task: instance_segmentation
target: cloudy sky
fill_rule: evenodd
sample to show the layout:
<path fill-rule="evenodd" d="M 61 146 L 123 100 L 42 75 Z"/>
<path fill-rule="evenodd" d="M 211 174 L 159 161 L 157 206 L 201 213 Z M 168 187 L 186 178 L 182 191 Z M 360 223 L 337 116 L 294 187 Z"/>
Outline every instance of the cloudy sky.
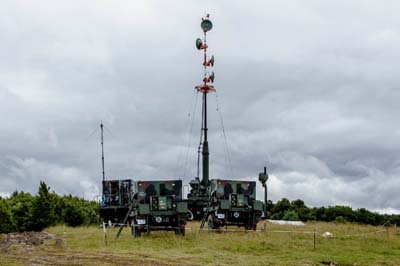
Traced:
<path fill-rule="evenodd" d="M 293 200 L 301 197 L 310 206 L 342 204 L 385 212 L 400 212 L 400 158 L 400 131 L 397 124 L 400 116 L 400 47 L 400 3 L 395 1 L 170 1 L 30 1 L 2 0 L 0 12 L 0 195 L 8 195 L 16 189 L 36 193 L 39 181 L 44 180 L 57 193 L 70 193 L 92 199 L 99 194 L 101 182 L 100 137 L 99 125 L 101 120 L 105 123 L 106 178 L 168 179 L 181 177 L 186 183 L 196 175 L 196 159 L 200 128 L 200 99 L 193 91 L 202 78 L 201 55 L 193 43 L 202 33 L 199 25 L 202 15 L 210 12 L 214 27 L 208 36 L 209 52 L 215 55 L 216 94 L 209 94 L 209 137 L 211 157 L 210 175 L 214 177 L 255 179 L 264 165 L 269 165 L 269 197 L 275 201 L 283 197 Z M 226 131 L 227 144 L 224 139 L 220 114 Z"/>

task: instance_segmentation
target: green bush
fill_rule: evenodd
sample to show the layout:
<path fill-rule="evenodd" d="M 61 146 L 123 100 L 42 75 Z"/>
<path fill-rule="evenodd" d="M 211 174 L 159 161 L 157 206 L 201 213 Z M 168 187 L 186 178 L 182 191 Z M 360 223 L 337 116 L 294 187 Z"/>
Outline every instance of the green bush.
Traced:
<path fill-rule="evenodd" d="M 32 230 L 37 231 L 41 231 L 45 228 L 51 225 L 55 224 L 54 204 L 51 200 L 50 187 L 47 187 L 45 182 L 41 181 L 40 184 L 38 194 L 33 203 L 32 210 Z"/>
<path fill-rule="evenodd" d="M 69 195 L 60 196 L 54 192 L 50 192 L 50 187 L 47 186 L 45 182 L 41 181 L 39 187 L 37 195 L 32 195 L 28 193 L 15 191 L 9 198 L 0 198 L 0 233 L 6 233 L 14 231 L 40 231 L 46 227 L 58 224 L 65 224 L 69 226 L 74 226 L 94 224 L 100 223 L 98 203 Z M 310 220 L 327 222 L 334 221 L 340 223 L 345 222 L 376 225 L 387 224 L 396 225 L 400 225 L 400 215 L 384 215 L 372 212 L 365 209 L 354 210 L 350 207 L 344 206 L 315 207 L 311 208 L 307 207 L 303 201 L 299 199 L 290 202 L 288 199 L 284 198 L 274 204 L 270 199 L 267 203 L 267 217 L 272 219 L 294 221 L 300 220 L 305 222 Z"/>
<path fill-rule="evenodd" d="M 28 193 L 20 192 L 14 192 L 8 201 L 9 201 L 11 207 L 11 211 L 16 231 L 31 231 L 33 226 L 32 213 L 32 209 L 35 197 Z"/>
<path fill-rule="evenodd" d="M 288 221 L 299 221 L 299 217 L 297 212 L 293 210 L 289 210 L 285 212 L 283 218 L 281 219 Z"/>
<path fill-rule="evenodd" d="M 344 217 L 342 216 L 338 216 L 335 218 L 335 222 L 338 223 L 345 223 L 346 221 Z"/>
<path fill-rule="evenodd" d="M 64 221 L 66 225 L 75 227 L 81 225 L 85 222 L 85 215 L 83 210 L 82 207 L 76 204 L 68 203 L 70 204 L 67 204 L 64 210 Z"/>
<path fill-rule="evenodd" d="M 15 229 L 13 222 L 12 215 L 10 209 L 6 200 L 2 199 L 0 199 L 0 233 L 8 233 L 14 231 Z"/>

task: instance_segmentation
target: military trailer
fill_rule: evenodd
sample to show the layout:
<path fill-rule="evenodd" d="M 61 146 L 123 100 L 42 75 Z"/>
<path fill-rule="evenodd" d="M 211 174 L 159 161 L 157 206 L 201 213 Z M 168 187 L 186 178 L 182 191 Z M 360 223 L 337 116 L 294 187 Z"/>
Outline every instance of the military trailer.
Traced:
<path fill-rule="evenodd" d="M 135 194 L 133 202 L 136 206 L 132 211 L 130 215 L 132 218 L 132 235 L 140 236 L 142 232 L 149 232 L 152 230 L 164 230 L 175 231 L 176 234 L 185 235 L 186 218 L 188 213 L 187 203 L 183 202 L 182 193 L 182 180 L 172 180 L 166 181 L 137 181 L 137 193 Z"/>
<path fill-rule="evenodd" d="M 156 230 L 162 230 L 175 231 L 176 234 L 185 235 L 186 218 L 188 212 L 187 203 L 182 200 L 182 180 L 152 181 L 135 181 L 128 179 L 123 180 L 111 180 L 103 181 L 103 193 L 100 208 L 100 216 L 106 224 L 112 223 L 120 226 L 121 230 L 126 225 L 131 225 L 132 236 L 139 236 L 144 232 L 148 232 Z"/>
<path fill-rule="evenodd" d="M 255 230 L 258 222 L 262 219 L 264 202 L 256 200 L 256 181 L 248 181 L 226 180 L 216 179 L 211 181 L 211 196 L 210 205 L 205 210 L 207 217 L 207 224 L 209 229 L 218 229 L 221 227 L 229 225 L 236 225 L 240 227 L 243 227 L 247 230 Z"/>
<path fill-rule="evenodd" d="M 130 203 L 131 205 L 131 200 L 135 192 L 135 188 L 132 186 L 136 183 L 129 179 L 125 179 L 123 180 L 104 180 L 102 183 L 102 194 L 99 213 L 101 218 L 108 224 L 111 223 L 117 224 L 122 223 L 129 209 Z"/>

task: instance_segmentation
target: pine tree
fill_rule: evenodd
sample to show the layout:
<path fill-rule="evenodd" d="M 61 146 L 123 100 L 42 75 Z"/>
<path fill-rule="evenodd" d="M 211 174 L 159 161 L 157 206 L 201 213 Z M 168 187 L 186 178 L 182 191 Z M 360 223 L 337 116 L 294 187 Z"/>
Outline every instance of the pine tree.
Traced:
<path fill-rule="evenodd" d="M 55 222 L 54 206 L 51 195 L 49 186 L 48 188 L 45 182 L 41 181 L 40 184 L 38 194 L 34 201 L 33 205 L 32 214 L 32 222 L 33 224 L 32 229 L 35 231 L 40 231 L 49 226 L 53 225 Z"/>

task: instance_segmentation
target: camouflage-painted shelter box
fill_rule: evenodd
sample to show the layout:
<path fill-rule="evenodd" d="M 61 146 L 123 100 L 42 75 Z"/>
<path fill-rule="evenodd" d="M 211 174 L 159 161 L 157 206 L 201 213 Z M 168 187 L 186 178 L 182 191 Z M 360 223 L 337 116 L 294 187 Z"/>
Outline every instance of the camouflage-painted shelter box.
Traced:
<path fill-rule="evenodd" d="M 134 186 L 135 184 L 132 180 L 128 179 L 124 179 L 122 180 L 108 180 L 102 182 L 102 196 L 100 206 L 100 217 L 105 221 L 110 221 L 113 223 L 118 223 L 122 221 L 126 214 L 129 208 L 131 201 L 136 190 Z"/>
<path fill-rule="evenodd" d="M 185 234 L 184 233 L 186 222 L 186 217 L 188 212 L 187 203 L 183 202 L 182 191 L 182 180 L 166 180 L 161 181 L 137 181 L 137 202 L 138 208 L 136 208 L 134 214 L 135 218 L 134 222 L 139 230 L 173 230 L 177 233 Z"/>
<path fill-rule="evenodd" d="M 183 235 L 185 231 L 186 217 L 188 212 L 187 203 L 182 200 L 182 180 L 134 181 L 126 178 L 125 180 L 117 180 L 103 181 L 103 192 L 100 210 L 100 216 L 107 222 L 130 224 L 132 228 L 132 234 L 137 236 L 144 232 L 149 232 L 153 230 L 170 230 Z"/>
<path fill-rule="evenodd" d="M 236 225 L 245 227 L 245 229 L 256 229 L 256 225 L 261 218 L 263 213 L 263 202 L 256 200 L 256 182 L 252 181 L 224 180 L 218 179 L 213 179 L 211 182 L 211 199 L 210 206 L 206 208 L 207 222 L 209 229 L 217 229 L 221 226 L 230 225 Z"/>

